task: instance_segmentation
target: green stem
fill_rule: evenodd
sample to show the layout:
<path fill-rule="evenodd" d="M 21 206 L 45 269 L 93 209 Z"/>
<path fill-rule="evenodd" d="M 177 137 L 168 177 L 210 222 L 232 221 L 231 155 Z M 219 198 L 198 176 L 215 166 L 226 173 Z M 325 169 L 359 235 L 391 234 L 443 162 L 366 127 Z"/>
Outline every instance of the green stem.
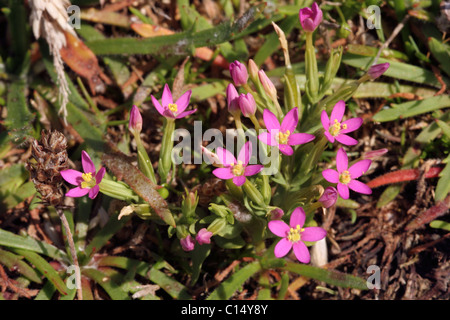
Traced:
<path fill-rule="evenodd" d="M 161 179 L 161 183 L 166 183 L 168 174 L 172 165 L 172 159 L 173 141 L 172 136 L 175 129 L 175 119 L 169 118 L 165 118 L 163 129 L 163 136 L 161 145 L 160 158 L 158 167 L 158 171 Z"/>
<path fill-rule="evenodd" d="M 319 86 L 318 75 L 318 70 L 316 58 L 315 50 L 313 42 L 313 32 L 307 32 L 306 35 L 305 66 L 306 66 L 307 86 L 307 92 L 309 96 L 312 100 L 311 103 L 317 103 L 316 99 L 318 95 Z"/>
<path fill-rule="evenodd" d="M 137 147 L 138 159 L 138 164 L 139 168 L 144 174 L 146 176 L 154 183 L 157 184 L 157 183 L 152 164 L 147 152 L 145 149 L 138 133 L 135 134 L 137 135 L 134 135 Z"/>

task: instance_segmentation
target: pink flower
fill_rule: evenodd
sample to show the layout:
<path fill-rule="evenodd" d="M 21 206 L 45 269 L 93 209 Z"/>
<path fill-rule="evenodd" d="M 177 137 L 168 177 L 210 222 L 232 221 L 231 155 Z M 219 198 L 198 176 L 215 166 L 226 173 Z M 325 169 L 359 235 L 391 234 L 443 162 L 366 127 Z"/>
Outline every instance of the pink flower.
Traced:
<path fill-rule="evenodd" d="M 234 116 L 240 113 L 240 109 L 238 101 L 239 95 L 235 87 L 231 82 L 227 87 L 226 92 L 228 108 L 228 111 Z"/>
<path fill-rule="evenodd" d="M 238 102 L 240 109 L 242 113 L 245 117 L 249 117 L 255 114 L 257 106 L 253 96 L 250 92 L 246 94 L 241 94 L 238 98 Z"/>
<path fill-rule="evenodd" d="M 305 220 L 305 212 L 301 207 L 297 207 L 291 215 L 289 225 L 281 220 L 273 220 L 268 223 L 268 227 L 273 234 L 282 238 L 275 247 L 274 251 L 275 257 L 280 258 L 285 256 L 292 248 L 295 255 L 298 260 L 303 263 L 310 263 L 310 255 L 307 247 L 303 241 L 314 242 L 323 239 L 326 235 L 326 230 L 320 227 L 309 227 L 303 228 Z"/>
<path fill-rule="evenodd" d="M 309 32 L 313 32 L 318 26 L 322 21 L 323 16 L 323 12 L 322 11 L 317 4 L 317 3 L 314 2 L 311 8 L 306 7 L 302 9 L 300 9 L 299 14 L 299 19 L 302 26 L 305 31 Z"/>
<path fill-rule="evenodd" d="M 199 230 L 196 236 L 196 239 L 197 241 L 200 245 L 205 244 L 209 244 L 211 243 L 210 239 L 213 234 L 205 228 L 203 228 Z"/>
<path fill-rule="evenodd" d="M 163 116 L 167 118 L 179 119 L 187 116 L 195 112 L 197 109 L 189 111 L 184 111 L 188 107 L 192 91 L 190 90 L 186 91 L 174 104 L 172 94 L 168 85 L 166 83 L 163 91 L 161 105 L 159 102 L 153 95 L 151 97 L 153 104 L 159 113 Z"/>
<path fill-rule="evenodd" d="M 372 161 L 367 159 L 359 161 L 354 164 L 348 169 L 348 157 L 343 148 L 340 148 L 337 153 L 336 162 L 337 171 L 333 169 L 327 169 L 322 172 L 324 179 L 332 183 L 337 183 L 337 189 L 342 199 L 349 199 L 349 188 L 354 191 L 364 194 L 371 194 L 372 190 L 365 184 L 357 180 L 356 179 L 363 175 L 369 168 Z"/>
<path fill-rule="evenodd" d="M 195 242 L 192 237 L 193 236 L 189 235 L 184 238 L 180 240 L 180 244 L 181 244 L 183 250 L 186 251 L 191 251 L 193 250 L 195 246 Z"/>
<path fill-rule="evenodd" d="M 82 165 L 84 173 L 71 169 L 61 171 L 61 175 L 68 183 L 78 186 L 70 190 L 66 194 L 66 196 L 71 197 L 82 197 L 89 193 L 89 198 L 94 199 L 97 195 L 99 191 L 99 185 L 102 180 L 104 176 L 106 171 L 103 166 L 97 173 L 95 167 L 95 166 L 88 154 L 83 150 L 82 153 Z"/>
<path fill-rule="evenodd" d="M 236 86 L 240 86 L 246 84 L 248 80 L 248 73 L 246 68 L 244 64 L 243 64 L 238 61 L 235 61 L 229 65 L 229 70 L 232 78 Z"/>
<path fill-rule="evenodd" d="M 143 120 L 138 108 L 134 105 L 133 106 L 130 112 L 129 125 L 129 130 L 136 133 L 140 133 L 142 129 L 142 124 Z"/>
<path fill-rule="evenodd" d="M 359 142 L 355 139 L 345 134 L 357 130 L 361 126 L 364 121 L 360 118 L 352 118 L 342 122 L 343 117 L 345 112 L 345 103 L 342 99 L 336 103 L 333 109 L 329 119 L 325 110 L 323 110 L 321 116 L 321 120 L 324 130 L 324 134 L 331 143 L 334 143 L 335 139 L 339 142 L 346 145 L 355 145 Z"/>
<path fill-rule="evenodd" d="M 321 202 L 323 207 L 325 208 L 329 208 L 333 206 L 336 203 L 338 194 L 336 188 L 332 187 L 327 187 L 322 195 L 319 199 L 318 201 Z"/>
<path fill-rule="evenodd" d="M 257 137 L 264 143 L 271 146 L 277 146 L 283 154 L 290 156 L 294 152 L 291 146 L 307 143 L 314 140 L 315 136 L 311 134 L 301 133 L 294 133 L 298 123 L 298 109 L 293 107 L 286 115 L 281 124 L 281 126 L 275 114 L 267 109 L 264 110 L 263 117 L 268 132 L 263 132 Z"/>
<path fill-rule="evenodd" d="M 389 63 L 384 63 L 380 64 L 374 65 L 370 67 L 368 73 L 372 80 L 373 80 L 379 77 L 386 72 L 390 65 Z"/>
<path fill-rule="evenodd" d="M 282 218 L 284 214 L 284 211 L 280 208 L 276 208 L 272 210 L 271 209 L 269 216 L 271 221 L 272 220 L 278 220 Z"/>
<path fill-rule="evenodd" d="M 233 179 L 233 183 L 237 186 L 242 186 L 245 182 L 247 176 L 251 176 L 259 173 L 263 169 L 263 165 L 248 165 L 252 152 L 252 145 L 250 141 L 245 143 L 239 152 L 238 159 L 235 158 L 232 153 L 225 149 L 219 147 L 216 149 L 216 153 L 219 158 L 221 163 L 225 167 L 215 169 L 212 173 L 217 177 L 221 179 Z"/>

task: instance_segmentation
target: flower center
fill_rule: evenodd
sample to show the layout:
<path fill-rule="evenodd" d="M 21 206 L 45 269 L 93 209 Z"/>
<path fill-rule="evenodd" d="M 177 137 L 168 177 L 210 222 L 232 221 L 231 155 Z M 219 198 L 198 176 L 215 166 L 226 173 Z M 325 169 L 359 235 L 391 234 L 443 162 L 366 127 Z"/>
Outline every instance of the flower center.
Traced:
<path fill-rule="evenodd" d="M 170 103 L 168 106 L 168 109 L 172 112 L 174 113 L 178 111 L 178 107 L 177 104 Z"/>
<path fill-rule="evenodd" d="M 300 241 L 301 237 L 301 233 L 304 229 L 299 226 L 301 225 L 297 225 L 296 228 L 290 228 L 290 230 L 287 237 L 290 242 L 295 243 L 299 241 Z"/>
<path fill-rule="evenodd" d="M 335 118 L 333 125 L 330 126 L 329 131 L 332 136 L 336 136 L 339 135 L 341 129 L 347 129 L 347 125 L 345 124 L 341 125 L 341 123 L 336 119 Z"/>
<path fill-rule="evenodd" d="M 244 173 L 244 169 L 242 161 L 238 161 L 238 163 L 237 164 L 233 164 L 231 165 L 232 169 L 231 169 L 234 176 L 242 176 Z"/>
<path fill-rule="evenodd" d="M 285 133 L 281 132 L 278 134 L 277 139 L 279 144 L 287 144 L 288 139 L 291 133 L 288 129 Z"/>
<path fill-rule="evenodd" d="M 90 173 L 83 173 L 82 176 L 83 182 L 81 182 L 81 185 L 80 185 L 82 189 L 87 188 L 91 188 L 95 186 L 96 185 L 96 181 L 94 177 L 92 177 L 92 173 L 88 172 Z"/>
<path fill-rule="evenodd" d="M 348 184 L 351 180 L 351 179 L 349 171 L 346 170 L 344 171 L 340 174 L 339 181 L 344 184 Z"/>

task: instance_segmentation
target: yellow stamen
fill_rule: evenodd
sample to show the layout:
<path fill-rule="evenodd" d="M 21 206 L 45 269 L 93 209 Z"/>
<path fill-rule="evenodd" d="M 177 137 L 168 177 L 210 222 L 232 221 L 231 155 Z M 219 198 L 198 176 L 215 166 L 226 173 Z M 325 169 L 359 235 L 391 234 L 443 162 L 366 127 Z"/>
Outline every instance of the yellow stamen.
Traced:
<path fill-rule="evenodd" d="M 349 171 L 345 170 L 347 171 L 345 171 L 340 174 L 339 181 L 344 184 L 348 184 L 351 180 L 350 174 Z"/>
<path fill-rule="evenodd" d="M 238 163 L 237 164 L 233 164 L 231 165 L 232 169 L 232 172 L 234 176 L 242 176 L 244 173 L 244 169 L 242 161 L 238 161 Z"/>
<path fill-rule="evenodd" d="M 281 132 L 278 134 L 277 139 L 279 144 L 287 144 L 288 139 L 291 133 L 288 129 L 285 133 Z"/>
<path fill-rule="evenodd" d="M 83 182 L 81 182 L 81 188 L 91 188 L 95 186 L 96 185 L 96 181 L 94 177 L 92 177 L 92 173 L 88 172 L 90 173 L 83 173 L 82 176 Z"/>
<path fill-rule="evenodd" d="M 290 228 L 290 230 L 288 234 L 288 240 L 293 243 L 300 241 L 301 237 L 301 233 L 304 229 L 299 226 L 301 225 L 297 225 L 296 228 Z"/>
<path fill-rule="evenodd" d="M 174 104 L 172 103 L 168 105 L 168 109 L 174 113 L 178 111 L 178 107 L 177 104 Z"/>

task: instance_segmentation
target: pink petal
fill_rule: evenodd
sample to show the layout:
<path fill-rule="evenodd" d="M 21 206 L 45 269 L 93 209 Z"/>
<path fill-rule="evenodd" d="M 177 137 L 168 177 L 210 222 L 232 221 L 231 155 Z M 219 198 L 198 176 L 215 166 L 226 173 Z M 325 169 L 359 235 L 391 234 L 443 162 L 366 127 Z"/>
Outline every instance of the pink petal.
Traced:
<path fill-rule="evenodd" d="M 165 84 L 162 96 L 162 106 L 165 108 L 167 108 L 169 104 L 172 104 L 173 102 L 173 98 L 169 87 L 168 84 Z"/>
<path fill-rule="evenodd" d="M 273 113 L 267 109 L 266 108 L 263 112 L 263 118 L 265 125 L 269 132 L 274 129 L 279 131 L 281 128 L 280 124 L 277 118 L 274 113 Z"/>
<path fill-rule="evenodd" d="M 348 183 L 348 187 L 354 191 L 364 194 L 372 194 L 372 190 L 365 184 L 357 180 L 351 180 L 349 184 Z"/>
<path fill-rule="evenodd" d="M 299 108 L 295 107 L 289 111 L 284 118 L 281 125 L 281 131 L 284 132 L 290 131 L 290 134 L 294 132 L 297 126 L 298 122 L 298 109 Z"/>
<path fill-rule="evenodd" d="M 305 264 L 310 262 L 310 254 L 307 247 L 303 242 L 299 241 L 300 242 L 296 242 L 293 246 L 293 250 L 296 257 L 300 262 L 305 263 Z"/>
<path fill-rule="evenodd" d="M 87 188 L 75 187 L 77 188 L 70 189 L 65 195 L 65 196 L 70 197 L 80 197 L 84 196 L 89 193 L 90 189 L 91 188 Z"/>
<path fill-rule="evenodd" d="M 106 170 L 103 166 L 102 168 L 100 168 L 95 177 L 96 183 L 96 184 L 100 184 L 100 183 L 102 180 L 106 172 Z"/>
<path fill-rule="evenodd" d="M 90 157 L 83 149 L 81 159 L 83 170 L 86 173 L 90 173 L 95 174 L 96 171 L 95 166 Z"/>
<path fill-rule="evenodd" d="M 314 26 L 316 26 L 317 27 L 321 22 L 323 18 L 323 13 L 322 11 L 316 2 L 315 1 L 312 5 L 312 9 L 314 20 Z"/>
<path fill-rule="evenodd" d="M 337 151 L 336 162 L 337 171 L 340 173 L 347 170 L 348 168 L 348 157 L 344 149 L 342 148 L 341 148 Z"/>
<path fill-rule="evenodd" d="M 92 199 L 93 199 L 98 195 L 99 191 L 99 187 L 100 186 L 96 185 L 94 187 L 90 189 L 89 194 L 89 198 Z"/>
<path fill-rule="evenodd" d="M 220 179 L 228 180 L 229 179 L 233 178 L 234 176 L 232 173 L 230 168 L 228 167 L 224 168 L 217 168 L 212 171 L 213 174 Z"/>
<path fill-rule="evenodd" d="M 180 119 L 190 115 L 196 112 L 197 110 L 198 109 L 194 109 L 192 110 L 183 112 L 179 114 L 174 118 L 179 119 Z"/>
<path fill-rule="evenodd" d="M 339 174 L 336 170 L 332 169 L 326 169 L 322 171 L 322 175 L 326 181 L 333 183 L 338 183 L 339 181 Z"/>
<path fill-rule="evenodd" d="M 292 247 L 292 243 L 286 238 L 282 238 L 277 244 L 274 249 L 274 253 L 275 257 L 279 258 L 283 257 L 288 254 Z"/>
<path fill-rule="evenodd" d="M 162 115 L 167 118 L 169 118 L 176 119 L 176 115 L 169 109 L 165 109 Z"/>
<path fill-rule="evenodd" d="M 290 156 L 294 153 L 293 149 L 289 145 L 285 145 L 283 144 L 278 146 L 282 154 L 283 153 L 285 155 Z"/>
<path fill-rule="evenodd" d="M 356 179 L 363 175 L 364 173 L 368 171 L 372 161 L 368 159 L 366 159 L 357 162 L 351 166 L 348 170 L 352 179 Z"/>
<path fill-rule="evenodd" d="M 176 101 L 177 109 L 178 107 L 178 112 L 181 113 L 188 107 L 190 100 L 192 92 L 192 90 L 188 90 Z"/>
<path fill-rule="evenodd" d="M 292 146 L 292 145 L 296 145 L 308 143 L 315 139 L 315 136 L 311 134 L 303 133 L 293 133 L 295 134 L 291 134 L 288 139 L 288 144 Z"/>
<path fill-rule="evenodd" d="M 342 129 L 341 128 L 340 133 L 348 133 L 356 130 L 362 125 L 363 121 L 363 119 L 361 118 L 351 118 L 341 123 L 341 126 L 346 125 L 347 127 L 346 129 Z"/>
<path fill-rule="evenodd" d="M 268 223 L 268 227 L 270 231 L 274 234 L 279 237 L 287 237 L 288 233 L 290 230 L 290 228 L 284 221 L 280 220 L 273 220 Z"/>
<path fill-rule="evenodd" d="M 329 131 L 330 121 L 328 117 L 327 113 L 324 109 L 321 114 L 321 122 L 323 126 L 323 127 L 326 132 Z"/>
<path fill-rule="evenodd" d="M 349 197 L 349 188 L 348 186 L 341 183 L 338 183 L 337 185 L 337 189 L 339 194 L 342 199 L 348 199 Z"/>
<path fill-rule="evenodd" d="M 301 240 L 304 241 L 313 242 L 318 241 L 322 239 L 326 236 L 326 230 L 320 227 L 308 227 L 304 229 L 304 230 L 301 234 Z"/>
<path fill-rule="evenodd" d="M 324 135 L 325 135 L 329 142 L 333 143 L 335 142 L 335 138 L 328 132 L 330 131 L 324 131 Z"/>
<path fill-rule="evenodd" d="M 303 21 L 302 25 L 304 29 L 304 30 L 309 31 L 313 31 L 315 29 L 315 25 L 312 19 L 310 18 L 305 18 Z"/>
<path fill-rule="evenodd" d="M 259 134 L 258 139 L 264 143 L 270 146 L 274 146 L 278 145 L 278 144 L 275 138 L 275 134 L 273 134 L 269 132 L 261 132 L 263 133 Z"/>
<path fill-rule="evenodd" d="M 233 183 L 237 186 L 239 187 L 243 185 L 245 183 L 246 179 L 246 177 L 244 176 L 235 176 L 233 179 Z"/>
<path fill-rule="evenodd" d="M 71 184 L 79 186 L 83 180 L 82 177 L 82 172 L 77 171 L 72 169 L 68 169 L 60 172 L 60 173 L 64 180 Z"/>
<path fill-rule="evenodd" d="M 245 167 L 245 170 L 244 175 L 247 176 L 251 176 L 257 174 L 263 170 L 264 166 L 262 165 L 249 165 Z"/>
<path fill-rule="evenodd" d="M 290 220 L 289 226 L 292 228 L 296 228 L 298 224 L 299 225 L 301 229 L 302 228 L 304 224 L 306 216 L 304 211 L 303 208 L 299 207 L 297 207 L 293 212 L 291 215 Z"/>
<path fill-rule="evenodd" d="M 336 118 L 338 122 L 342 122 L 341 121 L 345 112 L 345 102 L 342 100 L 341 100 L 337 102 L 332 111 L 330 118 L 330 123 L 333 123 Z"/>
<path fill-rule="evenodd" d="M 358 142 L 357 140 L 345 134 L 342 134 L 342 133 L 336 136 L 335 135 L 335 139 L 342 144 L 350 146 L 356 145 Z"/>
<path fill-rule="evenodd" d="M 245 165 L 247 165 L 251 157 L 252 153 L 252 143 L 249 141 L 242 146 L 242 147 L 238 155 L 238 156 L 237 160 L 242 162 Z"/>
<path fill-rule="evenodd" d="M 152 95 L 151 94 L 151 99 L 153 103 L 154 106 L 159 113 L 163 116 L 165 116 L 164 113 L 165 109 L 161 106 L 158 100 Z"/>
<path fill-rule="evenodd" d="M 216 149 L 216 154 L 221 162 L 221 164 L 229 166 L 236 163 L 236 160 L 232 153 L 226 149 L 219 147 L 217 148 Z"/>

